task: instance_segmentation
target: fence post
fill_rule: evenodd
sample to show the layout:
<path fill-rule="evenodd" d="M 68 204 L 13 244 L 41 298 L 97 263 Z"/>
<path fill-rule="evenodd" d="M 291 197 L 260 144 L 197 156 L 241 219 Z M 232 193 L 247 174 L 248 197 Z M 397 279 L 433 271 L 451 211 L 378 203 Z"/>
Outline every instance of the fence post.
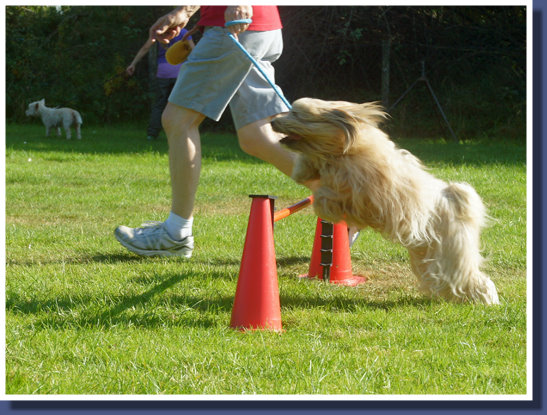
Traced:
<path fill-rule="evenodd" d="M 382 104 L 384 108 L 388 108 L 389 104 L 390 80 L 390 58 L 391 38 L 389 37 L 382 41 L 382 92 L 381 90 L 382 98 Z"/>

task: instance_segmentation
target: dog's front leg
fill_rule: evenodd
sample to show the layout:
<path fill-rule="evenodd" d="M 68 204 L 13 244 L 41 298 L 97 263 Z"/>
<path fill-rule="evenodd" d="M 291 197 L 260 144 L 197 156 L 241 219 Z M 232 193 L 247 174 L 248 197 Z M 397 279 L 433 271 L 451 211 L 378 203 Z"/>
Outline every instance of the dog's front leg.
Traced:
<path fill-rule="evenodd" d="M 320 178 L 319 171 L 312 161 L 308 158 L 303 155 L 298 155 L 291 175 L 292 179 L 301 184 L 306 184 L 313 180 L 317 180 Z"/>
<path fill-rule="evenodd" d="M 72 139 L 71 138 L 71 132 L 70 125 L 66 125 L 65 123 L 64 127 L 67 141 L 68 140 Z"/>
<path fill-rule="evenodd" d="M 337 223 L 344 220 L 344 208 L 342 199 L 339 194 L 330 188 L 325 186 L 320 186 L 314 193 L 314 198 L 313 207 L 317 216 L 332 223 Z"/>

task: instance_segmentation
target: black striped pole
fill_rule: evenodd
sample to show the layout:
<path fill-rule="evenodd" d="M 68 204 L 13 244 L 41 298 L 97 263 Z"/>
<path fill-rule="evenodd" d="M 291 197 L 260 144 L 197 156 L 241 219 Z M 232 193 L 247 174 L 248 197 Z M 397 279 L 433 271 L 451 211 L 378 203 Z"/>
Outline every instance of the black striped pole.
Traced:
<path fill-rule="evenodd" d="M 320 264 L 323 268 L 322 269 L 322 277 L 323 281 L 329 282 L 330 278 L 330 270 L 332 265 L 333 259 L 333 231 L 334 227 L 332 223 L 326 221 L 321 219 L 322 228 L 321 233 L 321 260 Z"/>

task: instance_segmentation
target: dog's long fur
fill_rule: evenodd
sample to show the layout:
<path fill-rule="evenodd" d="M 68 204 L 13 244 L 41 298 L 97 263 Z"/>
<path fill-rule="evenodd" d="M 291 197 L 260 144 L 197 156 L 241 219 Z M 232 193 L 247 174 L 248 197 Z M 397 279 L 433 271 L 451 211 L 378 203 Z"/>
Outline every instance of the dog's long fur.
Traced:
<path fill-rule="evenodd" d="M 408 249 L 413 270 L 420 280 L 420 288 L 429 296 L 438 296 L 455 301 L 467 301 L 494 304 L 500 303 L 494 283 L 481 271 L 480 232 L 486 221 L 485 208 L 479 196 L 470 185 L 462 183 L 445 183 L 428 173 L 417 158 L 407 151 L 399 148 L 377 127 L 385 115 L 381 107 L 373 103 L 357 104 L 340 101 L 325 101 L 305 97 L 294 102 L 290 112 L 273 120 L 272 125 L 274 130 L 285 135 L 281 142 L 299 154 L 292 176 L 295 181 L 302 184 L 318 178 L 320 185 L 314 192 L 314 210 L 319 217 L 335 223 L 343 221 L 360 229 L 370 227 L 380 232 L 387 238 L 400 243 Z"/>
<path fill-rule="evenodd" d="M 46 137 L 49 136 L 50 128 L 56 128 L 58 136 L 62 135 L 60 127 L 64 127 L 67 139 L 71 139 L 71 127 L 75 128 L 77 139 L 81 139 L 81 132 L 82 118 L 79 112 L 70 108 L 50 108 L 45 105 L 45 99 L 44 99 L 30 103 L 26 111 L 26 115 L 40 117 L 46 129 Z"/>

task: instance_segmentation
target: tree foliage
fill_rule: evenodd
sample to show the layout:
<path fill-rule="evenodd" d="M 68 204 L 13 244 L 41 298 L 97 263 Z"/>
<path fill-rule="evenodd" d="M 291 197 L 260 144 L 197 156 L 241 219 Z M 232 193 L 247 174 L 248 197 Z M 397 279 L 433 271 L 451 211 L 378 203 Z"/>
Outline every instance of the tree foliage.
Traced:
<path fill-rule="evenodd" d="M 149 111 L 150 91 L 148 83 L 146 60 L 142 63 L 138 76 L 133 78 L 125 76 L 124 70 L 146 39 L 148 29 L 157 17 L 171 9 L 164 7 L 48 7 L 35 6 L 31 7 L 6 7 L 7 42 L 6 47 L 7 110 L 9 118 L 20 119 L 28 102 L 42 98 L 46 98 L 46 105 L 57 106 L 72 106 L 81 110 L 87 122 L 108 122 L 131 119 L 145 115 Z"/>
<path fill-rule="evenodd" d="M 304 96 L 355 101 L 381 100 L 382 76 L 390 75 L 388 108 L 422 73 L 422 61 L 428 79 L 459 136 L 468 137 L 491 133 L 523 137 L 526 108 L 526 7 L 356 6 L 280 6 L 284 28 L 284 53 L 276 64 L 277 81 L 291 100 Z M 74 106 L 82 111 L 87 121 L 103 123 L 147 118 L 150 106 L 150 74 L 153 69 L 143 60 L 133 78 L 126 77 L 123 71 L 147 37 L 147 29 L 156 18 L 172 8 L 163 6 L 127 7 L 67 6 L 62 7 L 10 6 L 6 8 L 6 91 L 7 115 L 9 120 L 22 120 L 27 103 L 44 97 L 49 105 Z M 443 126 L 428 91 L 418 87 L 393 110 L 394 124 L 400 133 L 422 135 L 429 129 L 436 135 Z M 383 66 L 386 42 L 389 42 L 389 73 Z"/>
<path fill-rule="evenodd" d="M 387 108 L 421 75 L 423 62 L 427 78 L 459 136 L 468 137 L 491 133 L 523 137 L 526 107 L 526 11 L 524 7 L 342 7 L 315 7 L 281 7 L 284 29 L 285 50 L 278 64 L 279 81 L 291 99 L 306 96 L 362 102 L 382 99 L 382 46 L 384 41 L 390 41 L 390 91 Z M 422 135 L 429 124 L 433 134 L 445 132 L 434 102 L 427 88 L 419 84 L 393 111 L 393 122 L 401 133 Z"/>

